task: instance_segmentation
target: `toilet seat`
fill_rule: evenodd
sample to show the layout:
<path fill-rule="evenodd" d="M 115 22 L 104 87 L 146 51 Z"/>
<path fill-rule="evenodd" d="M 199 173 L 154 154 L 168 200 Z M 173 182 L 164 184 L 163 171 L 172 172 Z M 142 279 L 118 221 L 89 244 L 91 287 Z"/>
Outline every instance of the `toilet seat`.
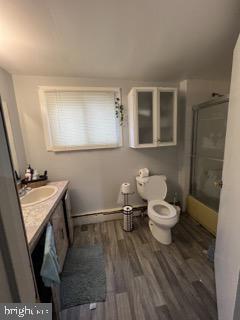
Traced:
<path fill-rule="evenodd" d="M 158 220 L 159 219 L 164 220 L 168 220 L 176 217 L 177 216 L 177 212 L 174 206 L 173 206 L 167 202 L 159 199 L 160 200 L 153 200 L 149 201 L 148 207 L 148 211 L 149 217 L 150 217 L 154 220 Z M 160 208 L 160 212 L 157 211 L 155 207 L 157 206 L 159 206 L 163 207 L 162 210 Z"/>

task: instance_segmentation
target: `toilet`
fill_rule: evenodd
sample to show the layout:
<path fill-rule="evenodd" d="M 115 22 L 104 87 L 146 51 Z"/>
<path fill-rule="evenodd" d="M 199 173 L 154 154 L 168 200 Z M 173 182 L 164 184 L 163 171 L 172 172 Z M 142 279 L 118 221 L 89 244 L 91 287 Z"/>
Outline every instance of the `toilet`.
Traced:
<path fill-rule="evenodd" d="M 164 200 L 167 194 L 166 176 L 162 175 L 155 175 L 151 176 L 143 177 L 138 176 L 136 177 L 137 187 L 138 192 L 141 198 L 148 201 L 148 206 L 149 226 L 153 236 L 162 244 L 168 245 L 172 242 L 171 229 L 178 222 L 180 213 L 180 208 L 176 206 L 170 204 Z"/>

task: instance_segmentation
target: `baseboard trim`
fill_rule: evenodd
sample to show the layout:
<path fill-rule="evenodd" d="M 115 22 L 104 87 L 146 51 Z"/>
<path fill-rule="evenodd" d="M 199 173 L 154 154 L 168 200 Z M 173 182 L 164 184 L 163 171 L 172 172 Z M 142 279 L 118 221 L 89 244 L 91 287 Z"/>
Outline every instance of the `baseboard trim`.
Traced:
<path fill-rule="evenodd" d="M 88 212 L 80 214 L 76 214 L 72 216 L 73 220 L 74 226 L 77 226 L 85 224 L 96 223 L 100 223 L 106 221 L 117 220 L 122 219 L 122 208 L 118 207 L 119 208 L 106 209 L 108 210 L 100 211 Z M 134 216 L 137 216 L 144 213 L 147 209 L 147 205 L 135 205 L 134 207 L 133 205 Z"/>

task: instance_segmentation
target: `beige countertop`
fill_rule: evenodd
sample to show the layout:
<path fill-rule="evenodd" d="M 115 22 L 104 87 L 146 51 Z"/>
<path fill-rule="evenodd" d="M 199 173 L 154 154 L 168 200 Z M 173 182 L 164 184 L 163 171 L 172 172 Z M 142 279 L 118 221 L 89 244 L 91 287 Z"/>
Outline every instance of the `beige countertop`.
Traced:
<path fill-rule="evenodd" d="M 28 244 L 31 252 L 32 252 L 44 228 L 50 219 L 53 212 L 57 205 L 59 201 L 63 196 L 68 187 L 69 181 L 60 181 L 56 182 L 51 182 L 47 184 L 57 186 L 58 190 L 54 196 L 49 199 L 38 204 L 27 207 L 22 207 L 23 216 L 25 227 Z"/>

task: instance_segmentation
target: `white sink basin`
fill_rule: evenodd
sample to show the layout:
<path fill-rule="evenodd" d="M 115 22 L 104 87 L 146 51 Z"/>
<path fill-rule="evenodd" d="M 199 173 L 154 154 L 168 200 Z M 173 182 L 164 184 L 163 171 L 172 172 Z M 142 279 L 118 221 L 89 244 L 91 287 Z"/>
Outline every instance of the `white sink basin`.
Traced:
<path fill-rule="evenodd" d="M 55 195 L 57 193 L 58 189 L 56 186 L 48 185 L 45 186 L 37 188 L 35 188 L 30 191 L 24 196 L 20 199 L 22 207 L 25 207 L 34 205 L 40 203 L 49 199 Z"/>

